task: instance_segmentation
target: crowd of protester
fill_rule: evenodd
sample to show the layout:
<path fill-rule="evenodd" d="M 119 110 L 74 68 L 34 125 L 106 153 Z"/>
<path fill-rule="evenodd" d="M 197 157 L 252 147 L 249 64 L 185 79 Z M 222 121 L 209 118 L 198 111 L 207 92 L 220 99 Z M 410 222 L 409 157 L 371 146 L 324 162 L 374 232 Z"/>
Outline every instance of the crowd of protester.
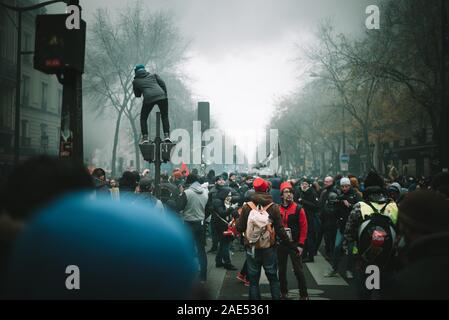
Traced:
<path fill-rule="evenodd" d="M 18 166 L 1 188 L 0 245 L 0 295 L 6 298 L 144 298 L 154 299 L 207 298 L 208 256 L 215 254 L 214 268 L 222 268 L 234 273 L 237 280 L 248 287 L 250 299 L 261 299 L 259 284 L 262 266 L 268 278 L 272 299 L 288 299 L 287 262 L 290 256 L 301 300 L 309 299 L 303 264 L 313 264 L 318 254 L 328 260 L 331 267 L 323 276 L 340 277 L 357 282 L 360 299 L 447 298 L 449 255 L 449 173 L 440 173 L 431 178 L 400 176 L 392 170 L 384 177 L 373 171 L 361 177 L 342 175 L 319 177 L 258 176 L 254 174 L 233 172 L 199 174 L 197 170 L 174 169 L 171 175 L 161 175 L 160 196 L 156 197 L 155 183 L 149 170 L 124 172 L 120 178 L 109 177 L 101 167 L 89 172 L 81 165 L 47 157 L 41 157 L 24 162 Z M 58 284 L 67 275 L 57 269 L 76 263 L 83 271 L 83 282 L 87 287 L 79 294 Z M 273 237 L 261 244 L 261 236 L 252 243 L 249 234 L 254 212 L 267 215 L 269 223 L 263 231 Z M 365 283 L 368 275 L 365 271 L 368 265 L 377 265 L 381 273 L 381 290 L 367 290 Z M 232 250 L 244 250 L 246 259 L 243 265 L 236 266 L 232 261 Z"/>

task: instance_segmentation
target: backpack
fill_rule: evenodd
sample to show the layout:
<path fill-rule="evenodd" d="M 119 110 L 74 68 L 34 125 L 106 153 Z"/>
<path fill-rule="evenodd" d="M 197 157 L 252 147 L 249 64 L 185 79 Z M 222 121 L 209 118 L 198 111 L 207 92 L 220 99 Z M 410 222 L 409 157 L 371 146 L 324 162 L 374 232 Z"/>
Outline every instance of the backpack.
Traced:
<path fill-rule="evenodd" d="M 373 206 L 370 202 L 365 202 L 373 211 L 373 213 L 365 217 L 364 221 L 360 226 L 358 232 L 358 251 L 362 259 L 367 263 L 376 265 L 380 267 L 386 266 L 394 252 L 394 248 L 396 237 L 396 232 L 395 227 L 391 218 L 383 213 L 389 204 L 388 202 L 379 210 Z"/>
<path fill-rule="evenodd" d="M 247 203 L 251 210 L 248 216 L 247 227 L 245 233 L 245 239 L 248 245 L 256 248 L 257 249 L 269 248 L 275 244 L 275 234 L 274 230 L 272 226 L 272 222 L 267 211 L 267 209 L 273 205 L 273 203 L 268 204 L 267 206 L 263 207 L 259 205 L 256 206 L 252 201 Z"/>

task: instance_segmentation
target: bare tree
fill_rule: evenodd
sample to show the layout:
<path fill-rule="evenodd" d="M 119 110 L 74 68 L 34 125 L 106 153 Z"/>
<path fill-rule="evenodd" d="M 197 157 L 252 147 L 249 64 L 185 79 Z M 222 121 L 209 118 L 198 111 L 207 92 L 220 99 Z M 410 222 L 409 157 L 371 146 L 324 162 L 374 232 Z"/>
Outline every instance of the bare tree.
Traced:
<path fill-rule="evenodd" d="M 187 43 L 182 38 L 168 12 L 151 12 L 145 9 L 139 1 L 118 11 L 116 15 L 111 15 L 106 9 L 100 9 L 96 12 L 88 41 L 86 76 L 86 88 L 90 98 L 100 106 L 97 110 L 98 113 L 109 112 L 113 111 L 117 116 L 115 126 L 112 155 L 112 176 L 117 172 L 115 167 L 121 122 L 124 115 L 127 119 L 133 134 L 133 140 L 136 163 L 136 168 L 140 171 L 140 154 L 138 145 L 140 134 L 139 127 L 137 123 L 140 113 L 140 104 L 134 96 L 132 86 L 134 75 L 133 67 L 137 64 L 142 63 L 148 66 L 152 72 L 157 73 L 166 78 L 169 90 L 171 90 L 171 83 L 176 83 L 175 90 L 168 93 L 177 98 L 176 90 L 181 91 L 182 99 L 189 99 L 188 91 L 177 68 L 183 62 Z M 173 102 L 173 97 L 171 101 L 175 106 L 183 106 L 191 101 Z M 180 113 L 189 114 L 188 110 L 183 108 L 176 111 Z"/>

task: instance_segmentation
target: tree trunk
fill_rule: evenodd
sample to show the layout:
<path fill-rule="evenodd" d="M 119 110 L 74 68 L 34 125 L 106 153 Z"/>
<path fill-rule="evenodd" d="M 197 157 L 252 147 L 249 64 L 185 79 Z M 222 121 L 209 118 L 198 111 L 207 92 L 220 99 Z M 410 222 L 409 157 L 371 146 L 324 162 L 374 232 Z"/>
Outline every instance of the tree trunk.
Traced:
<path fill-rule="evenodd" d="M 111 166 L 112 174 L 111 172 L 112 177 L 115 177 L 116 175 L 116 157 L 118 144 L 119 136 L 119 132 L 121 120 L 121 118 L 123 114 L 123 108 L 120 112 L 119 110 L 118 116 L 116 122 L 114 137 L 113 147 L 112 154 L 112 159 Z"/>

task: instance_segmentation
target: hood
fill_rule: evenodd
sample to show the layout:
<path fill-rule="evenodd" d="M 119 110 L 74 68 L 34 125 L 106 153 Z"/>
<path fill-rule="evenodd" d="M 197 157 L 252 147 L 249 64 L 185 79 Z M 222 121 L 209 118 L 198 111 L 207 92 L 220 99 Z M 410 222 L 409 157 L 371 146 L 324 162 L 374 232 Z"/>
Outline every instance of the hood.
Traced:
<path fill-rule="evenodd" d="M 261 204 L 259 205 L 265 206 L 274 201 L 271 195 L 266 193 L 258 192 L 256 192 L 252 195 L 251 200 L 257 205 Z"/>
<path fill-rule="evenodd" d="M 363 196 L 364 200 L 371 201 L 371 202 L 384 203 L 387 201 L 388 196 L 386 192 L 386 190 L 381 187 L 375 186 L 371 187 L 369 187 L 364 190 Z"/>
<path fill-rule="evenodd" d="M 270 181 L 272 185 L 272 189 L 280 189 L 281 181 L 279 178 L 272 178 L 274 179 L 269 179 L 269 181 Z"/>
<path fill-rule="evenodd" d="M 150 74 L 146 71 L 147 70 L 141 69 L 136 72 L 135 73 L 135 78 L 143 78 L 147 76 L 148 75 Z"/>
<path fill-rule="evenodd" d="M 194 192 L 198 194 L 202 194 L 205 190 L 206 189 L 202 188 L 200 184 L 198 183 L 200 182 L 195 182 L 188 188 L 190 189 L 194 191 Z"/>

